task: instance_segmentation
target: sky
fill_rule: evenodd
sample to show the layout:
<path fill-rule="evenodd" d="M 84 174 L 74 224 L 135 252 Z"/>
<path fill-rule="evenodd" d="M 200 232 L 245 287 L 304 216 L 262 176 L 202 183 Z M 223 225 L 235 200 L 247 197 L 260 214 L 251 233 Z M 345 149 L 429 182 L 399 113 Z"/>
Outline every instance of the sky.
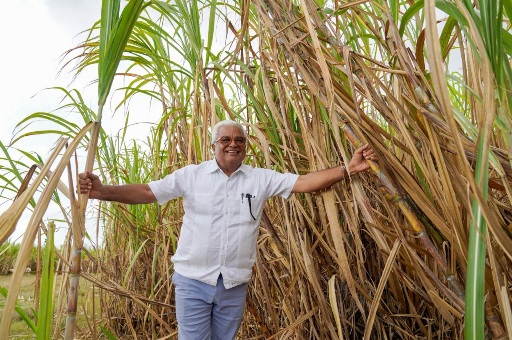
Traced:
<path fill-rule="evenodd" d="M 48 112 L 57 108 L 61 97 L 56 91 L 47 91 L 43 89 L 55 86 L 69 87 L 71 80 L 70 72 L 59 74 L 62 63 L 62 54 L 85 39 L 85 35 L 80 33 L 89 28 L 100 18 L 101 0 L 0 0 L 1 5 L 0 18 L 0 65 L 2 65 L 2 82 L 0 82 L 0 139 L 4 145 L 8 145 L 18 122 L 29 114 L 40 111 Z M 44 160 L 51 153 L 52 145 L 57 141 L 58 135 L 42 140 L 27 139 L 27 141 L 16 145 L 24 150 L 37 152 Z M 71 85 L 87 94 L 86 101 L 94 109 L 96 101 L 96 88 L 89 83 L 95 76 L 95 70 L 91 70 Z M 19 242 L 30 216 L 26 213 L 21 217 L 15 232 L 9 240 Z M 56 243 L 61 244 L 68 229 L 58 231 L 56 235 Z M 0 198 L 0 213 L 10 206 L 10 202 Z M 53 213 L 49 208 L 49 214 Z"/>
<path fill-rule="evenodd" d="M 44 88 L 67 85 L 71 81 L 68 73 L 57 77 L 62 54 L 83 40 L 85 35 L 78 35 L 93 24 L 100 16 L 101 0 L 18 0 L 14 1 L 0 0 L 2 7 L 0 14 L 0 41 L 2 52 L 0 56 L 0 62 L 2 66 L 1 99 L 0 114 L 3 122 L 0 126 L 0 133 L 3 141 L 12 134 L 15 123 L 28 114 L 43 109 L 54 109 L 57 96 L 48 91 L 38 94 Z"/>

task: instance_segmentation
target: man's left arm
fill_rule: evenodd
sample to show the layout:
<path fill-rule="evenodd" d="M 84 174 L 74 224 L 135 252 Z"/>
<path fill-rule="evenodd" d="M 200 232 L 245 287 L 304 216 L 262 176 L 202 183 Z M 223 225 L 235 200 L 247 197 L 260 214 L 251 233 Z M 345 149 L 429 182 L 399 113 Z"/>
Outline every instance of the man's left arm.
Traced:
<path fill-rule="evenodd" d="M 370 167 L 367 160 L 374 161 L 378 161 L 375 151 L 366 144 L 356 149 L 346 168 L 341 166 L 331 168 L 322 170 L 299 176 L 292 190 L 293 193 L 313 192 L 327 188 L 343 179 L 369 169 Z"/>

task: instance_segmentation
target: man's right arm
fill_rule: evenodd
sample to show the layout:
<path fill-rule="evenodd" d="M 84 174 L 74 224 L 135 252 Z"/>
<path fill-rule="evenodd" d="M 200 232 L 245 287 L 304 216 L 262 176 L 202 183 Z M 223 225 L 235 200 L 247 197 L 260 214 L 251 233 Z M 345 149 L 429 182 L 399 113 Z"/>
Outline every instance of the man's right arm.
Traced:
<path fill-rule="evenodd" d="M 129 204 L 147 204 L 156 202 L 157 200 L 150 188 L 148 184 L 137 184 L 115 185 L 103 185 L 98 176 L 86 170 L 86 172 L 79 174 L 79 187 L 82 194 L 88 193 L 90 199 L 97 199 L 105 201 L 112 201 Z"/>

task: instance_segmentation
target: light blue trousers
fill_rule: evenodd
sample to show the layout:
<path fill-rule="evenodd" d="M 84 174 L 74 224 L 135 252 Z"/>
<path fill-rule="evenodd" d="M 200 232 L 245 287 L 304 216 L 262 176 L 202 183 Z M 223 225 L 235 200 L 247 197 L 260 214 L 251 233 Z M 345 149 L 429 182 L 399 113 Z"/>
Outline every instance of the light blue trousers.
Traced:
<path fill-rule="evenodd" d="M 233 340 L 242 322 L 245 305 L 247 283 L 229 289 L 226 289 L 223 284 L 222 276 L 220 276 L 215 287 L 199 281 L 187 278 L 177 273 L 174 273 L 172 279 L 175 289 L 176 313 L 178 324 L 178 340 Z"/>

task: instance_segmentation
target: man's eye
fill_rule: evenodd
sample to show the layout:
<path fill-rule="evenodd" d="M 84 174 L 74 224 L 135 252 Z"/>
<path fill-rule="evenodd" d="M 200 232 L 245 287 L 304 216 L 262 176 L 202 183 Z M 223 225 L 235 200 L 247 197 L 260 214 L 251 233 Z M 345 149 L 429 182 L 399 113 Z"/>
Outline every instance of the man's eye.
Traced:
<path fill-rule="evenodd" d="M 235 142 L 238 143 L 242 144 L 245 143 L 246 139 L 241 137 L 237 137 L 239 138 L 235 138 Z"/>
<path fill-rule="evenodd" d="M 229 143 L 231 140 L 231 138 L 227 137 L 223 137 L 222 139 L 221 137 L 221 142 L 225 143 L 223 142 L 225 142 Z"/>

